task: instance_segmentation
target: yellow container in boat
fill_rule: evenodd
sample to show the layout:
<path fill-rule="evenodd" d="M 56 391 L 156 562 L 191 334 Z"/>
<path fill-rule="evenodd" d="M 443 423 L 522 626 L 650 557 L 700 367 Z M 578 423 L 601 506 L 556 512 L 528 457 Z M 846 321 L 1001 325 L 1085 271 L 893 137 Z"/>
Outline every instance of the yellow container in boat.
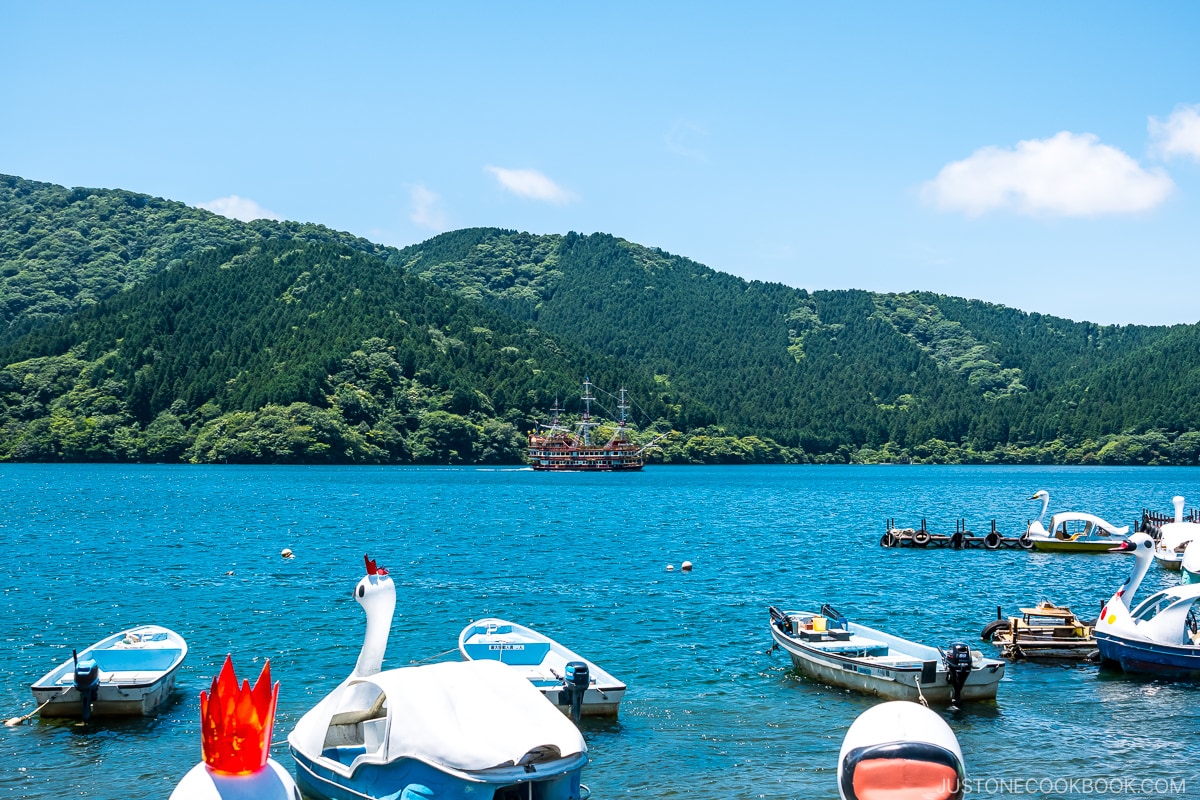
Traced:
<path fill-rule="evenodd" d="M 812 628 L 814 632 L 825 632 L 827 620 L 824 616 L 814 616 L 812 619 Z"/>

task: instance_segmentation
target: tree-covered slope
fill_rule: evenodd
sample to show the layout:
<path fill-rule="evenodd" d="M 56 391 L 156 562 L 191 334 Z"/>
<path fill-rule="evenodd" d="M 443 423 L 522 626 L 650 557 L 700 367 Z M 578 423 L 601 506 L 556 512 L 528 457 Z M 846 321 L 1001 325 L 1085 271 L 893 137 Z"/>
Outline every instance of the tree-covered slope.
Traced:
<path fill-rule="evenodd" d="M 600 358 L 390 267 L 382 259 L 341 244 L 266 240 L 259 244 L 207 249 L 131 289 L 72 316 L 46 324 L 0 352 L 0 456 L 25 459 L 151 457 L 197 460 L 466 461 L 518 461 L 533 415 L 587 370 L 603 385 L 625 384 L 644 397 L 653 394 L 650 379 L 620 372 L 611 358 Z M 171 432 L 172 447 L 162 445 L 163 431 Z"/>
<path fill-rule="evenodd" d="M 674 386 L 711 406 L 721 424 L 743 433 L 763 433 L 814 452 L 882 447 L 913 448 L 935 439 L 984 451 L 1061 440 L 1076 442 L 1157 428 L 1174 435 L 1197 428 L 1189 399 L 1172 398 L 1161 371 L 1185 374 L 1200 367 L 1200 351 L 1169 344 L 1196 336 L 1196 326 L 1102 326 L 929 293 L 879 294 L 848 290 L 810 293 L 776 284 L 748 282 L 682 258 L 605 235 L 549 237 L 488 229 L 453 232 L 401 251 L 396 259 L 412 272 L 454 290 L 465 292 L 587 347 L 645 363 Z M 491 289 L 492 276 L 517 276 L 518 284 Z"/>
<path fill-rule="evenodd" d="M 182 458 L 186 460 L 511 461 L 520 458 L 520 435 L 556 399 L 570 401 L 584 373 L 606 388 L 627 387 L 642 423 L 678 431 L 660 454 L 666 461 L 867 460 L 1195 463 L 1200 455 L 1200 326 L 1101 326 L 925 292 L 882 294 L 853 290 L 811 292 L 732 276 L 668 253 L 603 234 L 540 235 L 486 228 L 453 231 L 399 251 L 318 226 L 264 221 L 241 223 L 169 201 L 120 191 L 60 187 L 0 176 L 0 458 Z"/>
<path fill-rule="evenodd" d="M 47 321 L 68 315 L 109 297 L 210 248 L 275 239 L 343 243 L 365 252 L 386 256 L 394 250 L 318 225 L 262 220 L 244 223 L 176 202 L 128 191 L 63 187 L 0 174 L 0 341 L 9 341 Z"/>

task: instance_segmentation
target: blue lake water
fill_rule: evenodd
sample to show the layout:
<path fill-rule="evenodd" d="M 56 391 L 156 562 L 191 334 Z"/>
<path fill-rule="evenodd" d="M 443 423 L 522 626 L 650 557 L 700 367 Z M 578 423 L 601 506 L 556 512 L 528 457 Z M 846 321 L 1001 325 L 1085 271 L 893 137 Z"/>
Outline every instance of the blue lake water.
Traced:
<path fill-rule="evenodd" d="M 836 756 L 846 729 L 875 700 L 814 684 L 792 673 L 786 654 L 769 652 L 767 605 L 814 608 L 827 601 L 854 620 L 934 645 L 964 640 L 992 655 L 978 634 L 995 613 L 1049 598 L 1091 618 L 1133 567 L 1129 556 L 880 548 L 885 519 L 951 534 L 959 517 L 973 530 L 1018 534 L 1041 507 L 1027 498 L 1043 487 L 1051 492 L 1051 510 L 1084 510 L 1131 525 L 1145 507 L 1167 514 L 1177 493 L 1200 503 L 1200 470 L 1184 468 L 940 467 L 649 467 L 638 475 L 545 474 L 516 469 L 4 465 L 0 472 L 0 719 L 33 710 L 28 684 L 78 649 L 131 624 L 156 623 L 175 629 L 190 642 L 177 700 L 156 718 L 84 727 L 67 721 L 39 720 L 0 730 L 0 798 L 164 798 L 200 757 L 198 696 L 230 653 L 240 677 L 256 678 L 264 658 L 281 684 L 274 753 L 291 770 L 284 740 L 298 718 L 351 671 L 363 638 L 363 614 L 351 597 L 367 553 L 391 571 L 399 598 L 384 668 L 452 655 L 459 631 L 474 617 L 499 616 L 530 625 L 594 660 L 630 685 L 618 722 L 583 724 L 592 757 L 583 777 L 596 798 L 836 798 Z M 1144 779 L 1169 779 L 1200 795 L 1200 769 L 1179 744 L 1198 742 L 1200 684 L 1131 679 L 1089 665 L 1065 666 L 1011 664 L 996 702 L 944 714 L 958 735 L 977 796 L 1005 796 L 1018 778 L 1026 797 L 1102 796 L 1085 781 L 1135 779 L 1144 795 L 1179 796 Z M 1177 579 L 1153 567 L 1142 590 L 1148 593 Z"/>

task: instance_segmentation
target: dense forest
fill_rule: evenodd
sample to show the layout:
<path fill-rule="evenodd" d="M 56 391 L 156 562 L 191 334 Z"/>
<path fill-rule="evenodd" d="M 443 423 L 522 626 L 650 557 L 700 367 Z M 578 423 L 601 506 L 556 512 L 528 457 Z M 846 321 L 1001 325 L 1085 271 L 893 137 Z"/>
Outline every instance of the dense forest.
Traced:
<path fill-rule="evenodd" d="M 174 462 L 520 463 L 526 435 L 558 400 L 577 412 L 579 383 L 586 374 L 602 389 L 626 388 L 635 402 L 635 437 L 669 433 L 650 458 L 671 463 L 857 462 L 1197 464 L 1200 449 L 1200 326 L 1099 326 L 930 293 L 882 294 L 851 290 L 813 292 L 737 278 L 683 258 L 604 234 L 537 235 L 497 229 L 458 230 L 400 250 L 315 225 L 266 221 L 242 223 L 170 201 L 117 190 L 73 189 L 0 175 L 0 460 L 145 460 Z"/>

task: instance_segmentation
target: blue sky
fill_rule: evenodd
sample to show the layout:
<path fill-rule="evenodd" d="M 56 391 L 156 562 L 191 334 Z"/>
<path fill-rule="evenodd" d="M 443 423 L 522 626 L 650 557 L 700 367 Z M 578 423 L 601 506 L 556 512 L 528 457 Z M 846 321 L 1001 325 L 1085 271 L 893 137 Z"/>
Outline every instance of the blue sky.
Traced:
<path fill-rule="evenodd" d="M 1099 323 L 1196 323 L 1200 313 L 1200 3 L 673 3 L 247 4 L 21 3 L 0 1 L 0 172 L 66 185 L 130 189 L 246 217 L 257 214 L 317 222 L 388 244 L 407 245 L 456 227 L 497 226 L 541 233 L 601 231 L 686 256 L 723 272 L 810 289 L 928 290 Z"/>

